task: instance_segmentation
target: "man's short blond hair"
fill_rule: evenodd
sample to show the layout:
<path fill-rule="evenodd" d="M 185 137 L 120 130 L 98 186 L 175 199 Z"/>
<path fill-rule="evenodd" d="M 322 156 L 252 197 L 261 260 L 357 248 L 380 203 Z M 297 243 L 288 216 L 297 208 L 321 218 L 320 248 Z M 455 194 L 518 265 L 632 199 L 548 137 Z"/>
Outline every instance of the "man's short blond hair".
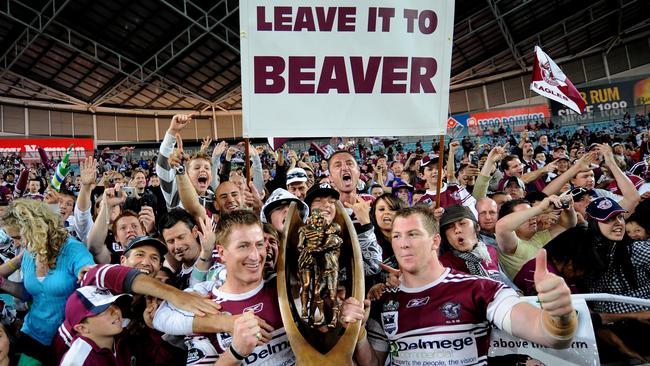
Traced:
<path fill-rule="evenodd" d="M 415 215 L 419 216 L 424 227 L 426 231 L 432 235 L 437 235 L 440 233 L 439 226 L 439 221 L 435 219 L 433 214 L 428 207 L 420 204 L 414 206 L 401 209 L 396 212 L 395 219 L 392 221 L 395 222 L 397 218 L 407 218 Z"/>

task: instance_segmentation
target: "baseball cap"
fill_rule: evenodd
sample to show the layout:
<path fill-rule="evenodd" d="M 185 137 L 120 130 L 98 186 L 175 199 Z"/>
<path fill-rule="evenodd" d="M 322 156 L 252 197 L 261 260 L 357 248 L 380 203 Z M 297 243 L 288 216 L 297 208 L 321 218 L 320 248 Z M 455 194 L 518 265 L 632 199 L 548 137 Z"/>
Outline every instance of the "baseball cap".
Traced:
<path fill-rule="evenodd" d="M 409 192 L 413 192 L 414 191 L 414 187 L 408 183 L 401 180 L 402 179 L 396 178 L 392 186 L 392 189 L 396 191 L 402 188 L 407 188 Z"/>
<path fill-rule="evenodd" d="M 591 151 L 594 148 L 598 146 L 598 143 L 594 143 L 590 144 L 587 150 L 587 151 Z"/>
<path fill-rule="evenodd" d="M 447 225 L 466 218 L 474 222 L 478 222 L 476 218 L 472 212 L 468 207 L 459 205 L 454 205 L 445 209 L 445 211 L 442 216 L 440 220 L 440 227 L 443 227 Z"/>
<path fill-rule="evenodd" d="M 312 186 L 306 195 L 305 199 L 305 203 L 309 206 L 311 206 L 311 204 L 315 198 L 331 196 L 338 200 L 340 196 L 339 192 L 333 188 L 330 184 L 326 183 L 322 183 L 317 185 Z"/>
<path fill-rule="evenodd" d="M 565 154 L 562 154 L 558 156 L 557 160 L 559 161 L 561 160 L 565 160 L 570 161 L 570 160 L 569 156 Z"/>
<path fill-rule="evenodd" d="M 439 156 L 438 154 L 434 154 L 430 155 L 425 155 L 422 159 L 420 163 L 420 168 L 423 168 L 430 164 L 438 162 Z"/>
<path fill-rule="evenodd" d="M 67 322 L 72 327 L 82 322 L 84 319 L 101 314 L 113 304 L 120 306 L 129 306 L 132 296 L 128 294 L 113 295 L 109 290 L 100 288 L 95 286 L 85 286 L 76 290 L 71 294 L 66 303 L 65 312 Z"/>
<path fill-rule="evenodd" d="M 287 174 L 287 178 L 286 183 L 287 186 L 293 183 L 298 182 L 306 182 L 307 180 L 307 175 L 304 169 L 300 168 L 294 168 L 290 170 L 289 170 Z"/>
<path fill-rule="evenodd" d="M 303 220 L 309 215 L 309 209 L 307 205 L 290 192 L 282 188 L 278 188 L 273 191 L 262 208 L 260 214 L 260 218 L 263 223 L 270 223 L 271 214 L 274 210 L 285 204 L 289 204 L 292 202 L 296 202 L 300 215 Z"/>
<path fill-rule="evenodd" d="M 135 248 L 147 245 L 155 247 L 160 253 L 161 257 L 167 254 L 168 250 L 167 246 L 161 241 L 157 239 L 150 236 L 140 236 L 134 238 L 129 241 L 125 249 L 125 253 Z"/>
<path fill-rule="evenodd" d="M 504 188 L 508 186 L 512 183 L 516 183 L 518 186 L 524 190 L 526 190 L 525 183 L 518 177 L 516 177 L 512 176 L 507 179 L 504 185 Z"/>
<path fill-rule="evenodd" d="M 591 202 L 586 208 L 586 212 L 589 217 L 597 221 L 602 222 L 606 221 L 618 214 L 628 212 L 620 206 L 616 201 L 608 197 L 599 197 Z"/>

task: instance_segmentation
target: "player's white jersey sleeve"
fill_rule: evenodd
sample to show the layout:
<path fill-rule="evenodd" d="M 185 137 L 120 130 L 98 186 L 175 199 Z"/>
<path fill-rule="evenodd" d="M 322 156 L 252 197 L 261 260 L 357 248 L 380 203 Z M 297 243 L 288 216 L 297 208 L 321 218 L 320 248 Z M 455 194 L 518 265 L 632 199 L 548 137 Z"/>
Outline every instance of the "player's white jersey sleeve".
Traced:
<path fill-rule="evenodd" d="M 193 332 L 193 324 L 194 314 L 190 312 L 182 310 L 167 301 L 163 301 L 159 306 L 154 316 L 153 323 L 154 328 L 158 331 L 172 335 L 191 335 Z M 209 281 L 205 281 L 185 290 L 185 292 L 195 292 L 205 296 L 211 291 L 213 282 Z"/>
<path fill-rule="evenodd" d="M 524 302 L 513 289 L 506 287 L 502 287 L 495 295 L 493 300 L 488 304 L 486 315 L 487 320 L 493 324 L 498 328 L 505 331 L 510 334 L 512 334 L 511 327 L 511 323 L 510 318 L 512 309 L 517 303 Z"/>

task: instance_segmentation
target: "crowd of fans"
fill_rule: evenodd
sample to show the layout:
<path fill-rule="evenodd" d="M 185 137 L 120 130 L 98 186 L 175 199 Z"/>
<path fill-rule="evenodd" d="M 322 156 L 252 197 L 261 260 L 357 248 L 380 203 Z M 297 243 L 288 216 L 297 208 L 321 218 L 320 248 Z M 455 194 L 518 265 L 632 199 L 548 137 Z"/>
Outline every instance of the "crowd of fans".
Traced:
<path fill-rule="evenodd" d="M 183 151 L 182 131 L 191 121 L 191 116 L 174 116 L 155 159 L 130 159 L 128 147 L 117 153 L 106 149 L 79 161 L 78 174 L 67 176 L 60 192 L 49 186 L 57 161 L 24 162 L 18 154 L 0 157 L 0 285 L 2 303 L 0 310 L 0 365 L 29 362 L 33 364 L 94 365 L 265 364 L 294 364 L 294 359 L 280 315 L 274 272 L 290 204 L 295 201 L 302 220 L 308 222 L 309 213 L 319 209 L 328 225 L 335 219 L 337 200 L 343 204 L 355 227 L 361 250 L 368 294 L 363 304 L 352 298 L 330 299 L 342 302 L 340 326 L 363 321 L 355 353 L 356 363 L 380 365 L 388 357 L 399 360 L 418 348 L 395 351 L 393 341 L 432 336 L 429 330 L 470 325 L 465 334 L 476 349 L 474 364 L 486 364 L 490 326 L 551 347 L 567 347 L 577 325 L 569 293 L 606 293 L 650 300 L 650 188 L 647 159 L 650 154 L 650 133 L 639 120 L 611 133 L 581 127 L 570 135 L 545 124 L 530 125 L 518 135 L 499 129 L 480 139 L 467 137 L 447 143 L 441 157 L 436 139 L 428 147 L 419 141 L 412 150 L 397 140 L 365 146 L 355 140 L 333 139 L 331 146 L 315 145 L 305 151 L 259 146 L 249 148 L 250 164 L 245 164 L 244 145 L 213 144 L 208 137 L 192 156 Z M 590 310 L 602 360 L 647 359 L 643 333 L 648 331 L 650 308 L 619 302 L 591 302 Z M 538 295 L 542 312 L 521 302 L 519 295 Z M 414 324 L 390 316 L 400 313 L 400 319 L 419 318 Z M 423 307 L 421 314 L 409 309 L 412 303 Z"/>

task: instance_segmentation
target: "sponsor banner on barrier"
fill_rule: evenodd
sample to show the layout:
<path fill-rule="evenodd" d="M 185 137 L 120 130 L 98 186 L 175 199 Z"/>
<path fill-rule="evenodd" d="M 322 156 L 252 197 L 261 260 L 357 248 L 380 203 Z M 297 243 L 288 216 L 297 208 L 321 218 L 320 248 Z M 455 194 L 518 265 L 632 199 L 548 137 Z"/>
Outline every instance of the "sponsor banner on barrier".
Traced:
<path fill-rule="evenodd" d="M 244 0 L 240 2 L 243 127 L 245 137 L 287 136 L 291 137 L 370 136 L 408 136 L 445 134 L 448 108 L 454 11 L 454 1 L 384 0 L 330 1 L 297 0 L 286 2 L 262 0 Z"/>
<path fill-rule="evenodd" d="M 501 126 L 505 129 L 509 127 L 514 132 L 520 132 L 524 130 L 527 124 L 534 125 L 536 121 L 541 121 L 550 117 L 550 111 L 547 105 L 532 105 L 532 106 L 513 108 L 472 113 L 452 116 L 449 120 L 453 119 L 455 123 L 467 128 L 467 131 L 470 136 L 483 135 L 488 131 L 492 132 Z"/>
<path fill-rule="evenodd" d="M 570 347 L 566 349 L 554 349 L 542 346 L 533 342 L 512 336 L 494 327 L 491 333 L 489 356 L 490 363 L 506 366 L 523 365 L 579 365 L 583 366 L 587 365 L 596 366 L 600 365 L 599 356 L 589 310 L 584 299 L 573 299 L 573 304 L 578 312 L 579 327 Z M 526 301 L 538 307 L 537 297 L 525 297 Z"/>
<path fill-rule="evenodd" d="M 34 138 L 26 137 L 24 138 L 0 138 L 0 152 L 6 154 L 11 153 L 21 155 L 23 160 L 40 160 L 38 148 L 43 148 L 50 158 L 62 158 L 72 143 L 74 145 L 73 152 L 70 159 L 74 160 L 83 155 L 92 154 L 94 150 L 94 139 L 90 138 L 59 138 L 55 137 L 47 138 Z"/>
<path fill-rule="evenodd" d="M 586 102 L 585 112 L 581 115 L 574 112 L 570 109 L 561 104 L 555 102 L 551 102 L 551 110 L 555 121 L 561 123 L 574 123 L 598 121 L 616 119 L 622 119 L 626 111 L 630 113 L 633 120 L 635 112 L 631 108 L 635 106 L 650 105 L 650 79 L 647 75 L 642 77 L 620 81 L 613 81 L 609 83 L 577 88 Z M 647 113 L 647 109 L 642 109 L 640 113 Z"/>
<path fill-rule="evenodd" d="M 448 118 L 447 125 L 447 136 L 449 136 L 453 139 L 458 139 L 462 136 L 467 135 L 469 132 L 467 126 L 467 119 L 469 118 L 469 114 L 464 114 L 462 115 L 455 115 Z"/>

